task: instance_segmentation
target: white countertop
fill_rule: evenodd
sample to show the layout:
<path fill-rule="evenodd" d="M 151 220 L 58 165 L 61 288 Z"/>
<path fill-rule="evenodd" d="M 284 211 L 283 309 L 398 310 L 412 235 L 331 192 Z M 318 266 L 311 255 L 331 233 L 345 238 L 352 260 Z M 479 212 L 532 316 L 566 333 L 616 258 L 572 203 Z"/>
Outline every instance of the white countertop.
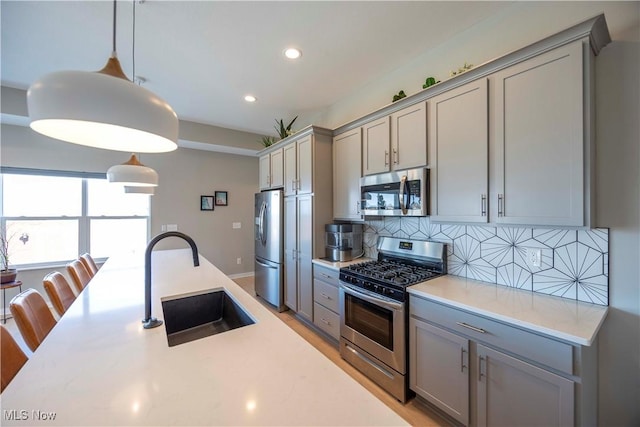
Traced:
<path fill-rule="evenodd" d="M 339 270 L 339 269 L 350 265 L 364 262 L 368 261 L 372 261 L 372 259 L 364 257 L 359 257 L 361 258 L 354 259 L 350 261 L 338 262 L 329 261 L 329 260 L 321 258 L 316 258 L 312 260 L 313 263 L 335 270 Z"/>
<path fill-rule="evenodd" d="M 256 320 L 255 324 L 169 348 L 164 326 L 149 330 L 142 329 L 141 319 L 144 315 L 144 276 L 143 259 L 109 259 L 73 304 L 1 396 L 2 425 L 209 425 L 408 425 L 405 421 L 313 347 L 200 255 L 200 267 L 193 268 L 190 249 L 153 252 L 153 316 L 163 319 L 160 297 L 178 295 L 194 291 L 223 288 Z M 55 412 L 55 419 L 42 421 L 35 420 L 36 411 Z M 14 420 L 7 420 L 6 411 L 16 410 Z M 27 420 L 16 420 L 26 414 Z"/>
<path fill-rule="evenodd" d="M 608 307 L 497 285 L 449 275 L 408 287 L 409 294 L 435 301 L 539 333 L 564 340 L 576 345 L 591 346 L 607 314 Z"/>

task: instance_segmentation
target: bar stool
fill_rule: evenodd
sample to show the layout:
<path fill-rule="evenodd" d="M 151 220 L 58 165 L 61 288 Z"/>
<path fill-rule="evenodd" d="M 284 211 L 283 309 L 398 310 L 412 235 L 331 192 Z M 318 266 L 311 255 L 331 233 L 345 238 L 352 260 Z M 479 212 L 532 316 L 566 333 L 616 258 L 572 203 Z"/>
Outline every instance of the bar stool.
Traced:
<path fill-rule="evenodd" d="M 10 303 L 10 309 L 20 332 L 25 342 L 33 352 L 36 350 L 51 330 L 56 325 L 56 321 L 50 310 L 41 294 L 33 289 L 27 289 L 13 298 Z"/>
<path fill-rule="evenodd" d="M 62 316 L 73 302 L 76 297 L 71 288 L 71 287 L 66 279 L 61 273 L 56 271 L 46 275 L 43 280 L 43 285 L 47 294 L 59 316 Z"/>
<path fill-rule="evenodd" d="M 0 365 L 1 376 L 0 383 L 0 392 L 2 392 L 15 376 L 28 359 L 11 334 L 5 327 L 0 325 L 0 342 L 2 343 L 0 357 L 2 361 Z"/>
<path fill-rule="evenodd" d="M 22 281 L 18 280 L 15 281 L 6 283 L 4 283 L 0 284 L 0 288 L 2 292 L 2 307 L 4 311 L 2 319 L 2 323 L 6 325 L 6 320 L 7 316 L 5 303 L 6 295 L 6 290 L 12 288 L 19 287 L 19 292 L 22 292 L 21 285 L 22 287 Z"/>
<path fill-rule="evenodd" d="M 87 270 L 83 263 L 79 260 L 74 260 L 66 265 L 67 271 L 71 277 L 74 284 L 79 293 L 81 292 L 91 279 L 92 277 Z"/>
<path fill-rule="evenodd" d="M 92 277 L 98 272 L 98 267 L 94 260 L 89 253 L 85 253 L 80 256 L 80 260 L 83 264 Z"/>

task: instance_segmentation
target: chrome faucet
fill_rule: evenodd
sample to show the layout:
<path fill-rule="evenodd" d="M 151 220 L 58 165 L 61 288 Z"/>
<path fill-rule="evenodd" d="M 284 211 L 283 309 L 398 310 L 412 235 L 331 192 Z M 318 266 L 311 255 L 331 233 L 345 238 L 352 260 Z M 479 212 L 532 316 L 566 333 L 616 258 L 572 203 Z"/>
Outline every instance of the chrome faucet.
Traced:
<path fill-rule="evenodd" d="M 193 239 L 185 234 L 177 231 L 170 231 L 155 236 L 148 244 L 145 253 L 145 318 L 142 320 L 144 329 L 150 329 L 162 325 L 163 321 L 151 317 L 151 255 L 153 247 L 161 240 L 168 237 L 179 237 L 186 241 L 190 246 L 192 251 L 194 268 L 200 265 L 199 264 L 198 249 Z"/>

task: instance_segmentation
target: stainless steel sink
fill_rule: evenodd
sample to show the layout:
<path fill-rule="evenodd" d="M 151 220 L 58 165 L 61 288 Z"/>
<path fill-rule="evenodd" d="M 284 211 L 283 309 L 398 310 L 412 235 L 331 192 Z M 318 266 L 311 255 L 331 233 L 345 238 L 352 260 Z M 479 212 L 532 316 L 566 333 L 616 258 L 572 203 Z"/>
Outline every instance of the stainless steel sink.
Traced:
<path fill-rule="evenodd" d="M 241 306 L 223 289 L 216 289 L 192 294 L 161 298 L 164 316 L 164 320 L 168 343 L 170 347 L 182 344 L 223 332 L 249 325 L 256 323 Z"/>

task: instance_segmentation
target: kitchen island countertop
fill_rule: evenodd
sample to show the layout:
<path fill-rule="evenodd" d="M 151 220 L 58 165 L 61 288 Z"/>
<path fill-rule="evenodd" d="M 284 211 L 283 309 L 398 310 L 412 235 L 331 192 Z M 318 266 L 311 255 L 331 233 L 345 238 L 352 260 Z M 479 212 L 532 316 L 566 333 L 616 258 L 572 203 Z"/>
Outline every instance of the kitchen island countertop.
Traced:
<path fill-rule="evenodd" d="M 144 312 L 144 269 L 142 256 L 110 258 L 80 295 L 1 396 L 3 416 L 2 425 L 149 425 L 408 425 L 404 420 L 319 352 L 208 261 L 200 255 L 200 267 L 193 267 L 190 250 L 153 251 L 152 283 L 153 316 L 163 319 L 161 298 L 205 290 L 223 288 L 256 320 L 255 324 L 169 348 L 164 326 L 144 331 L 141 322 Z"/>

